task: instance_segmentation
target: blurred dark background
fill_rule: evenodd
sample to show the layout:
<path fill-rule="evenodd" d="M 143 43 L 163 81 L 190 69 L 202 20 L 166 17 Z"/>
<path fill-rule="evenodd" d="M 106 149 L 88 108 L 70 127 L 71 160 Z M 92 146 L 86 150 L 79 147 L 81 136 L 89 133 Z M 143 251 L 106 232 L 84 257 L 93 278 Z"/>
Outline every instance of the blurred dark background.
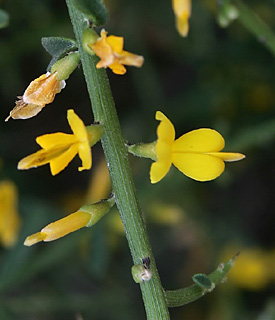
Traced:
<path fill-rule="evenodd" d="M 274 288 L 275 272 L 274 213 L 275 161 L 275 90 L 274 57 L 268 49 L 250 34 L 237 19 L 227 28 L 222 28 L 217 24 L 216 7 L 211 0 L 194 1 L 188 38 L 180 38 L 174 26 L 174 16 L 170 1 L 117 0 L 105 2 L 111 17 L 105 28 L 111 34 L 124 36 L 125 50 L 143 55 L 146 61 L 142 69 L 128 68 L 125 76 L 117 76 L 107 70 L 125 138 L 132 143 L 156 140 L 157 121 L 153 118 L 157 110 L 164 112 L 174 124 L 178 136 L 190 130 L 203 127 L 214 128 L 224 136 L 226 143 L 225 151 L 243 152 L 248 157 L 243 161 L 226 165 L 226 171 L 215 181 L 204 183 L 193 181 L 172 168 L 167 176 L 156 185 L 150 185 L 149 176 L 151 161 L 130 157 L 138 194 L 163 285 L 167 290 L 192 285 L 191 275 L 199 272 L 209 273 L 223 260 L 231 257 L 240 250 L 241 254 L 225 285 L 220 286 L 211 294 L 192 304 L 171 310 L 171 319 L 220 320 L 256 319 L 261 320 L 275 319 L 275 297 Z M 52 132 L 70 132 L 66 117 L 67 109 L 72 107 L 87 125 L 94 121 L 81 68 L 75 71 L 68 80 L 66 87 L 38 116 L 28 120 L 14 120 L 4 121 L 13 107 L 17 96 L 21 95 L 32 80 L 44 73 L 51 58 L 41 45 L 41 38 L 51 36 L 74 37 L 64 1 L 42 0 L 1 0 L 0 5 L 10 16 L 9 27 L 0 30 L 0 68 L 1 72 L 0 91 L 0 134 L 1 180 L 11 180 L 16 184 L 19 194 L 18 208 L 22 221 L 18 242 L 12 249 L 2 248 L 0 252 L 0 319 L 40 320 L 71 319 L 81 320 L 146 319 L 139 288 L 132 280 L 130 272 L 132 262 L 116 209 L 91 229 L 81 230 L 55 242 L 39 244 L 30 248 L 23 247 L 24 238 L 38 231 L 47 224 L 78 209 L 82 204 L 102 158 L 102 151 L 100 145 L 93 148 L 93 167 L 91 171 L 78 173 L 79 159 L 75 159 L 65 170 L 55 177 L 51 176 L 48 166 L 26 171 L 17 171 L 17 163 L 23 157 L 38 150 L 35 137 Z M 246 3 L 275 31 L 274 1 L 250 1 Z"/>

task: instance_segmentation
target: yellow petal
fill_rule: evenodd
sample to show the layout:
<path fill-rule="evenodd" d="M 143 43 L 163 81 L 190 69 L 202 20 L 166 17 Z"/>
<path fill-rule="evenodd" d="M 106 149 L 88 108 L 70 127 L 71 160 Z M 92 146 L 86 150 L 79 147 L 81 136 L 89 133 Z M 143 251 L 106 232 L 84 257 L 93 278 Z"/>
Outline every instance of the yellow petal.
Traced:
<path fill-rule="evenodd" d="M 4 247 L 12 247 L 16 243 L 18 236 L 20 225 L 20 219 L 19 214 L 17 210 L 17 206 L 18 196 L 17 189 L 14 183 L 7 180 L 5 180 L 0 182 L 0 241 Z"/>
<path fill-rule="evenodd" d="M 91 214 L 83 211 L 78 211 L 74 213 L 67 216 L 48 225 L 44 228 L 41 231 L 41 233 L 46 235 L 44 239 L 42 240 L 47 241 L 52 241 L 62 237 L 83 227 L 87 225 L 91 217 Z"/>
<path fill-rule="evenodd" d="M 119 62 L 124 65 L 128 65 L 137 67 L 141 67 L 144 61 L 144 60 L 143 56 L 138 55 L 125 51 L 123 51 L 120 56 L 119 58 Z"/>
<path fill-rule="evenodd" d="M 88 142 L 83 142 L 85 143 L 79 143 L 78 148 L 78 153 L 80 158 L 82 162 L 82 167 L 79 167 L 78 169 L 79 171 L 88 170 L 91 168 L 92 164 L 91 148 Z"/>
<path fill-rule="evenodd" d="M 174 142 L 172 148 L 173 152 L 177 153 L 184 152 L 195 152 L 204 153 L 215 152 L 219 151 L 223 149 L 225 144 L 223 137 L 216 131 L 211 129 L 198 129 L 189 132 L 183 135 Z"/>
<path fill-rule="evenodd" d="M 216 152 L 210 152 L 212 153 L 207 153 L 209 154 L 220 158 L 224 161 L 228 162 L 232 162 L 241 160 L 245 158 L 245 155 L 244 155 L 240 153 L 234 153 L 224 152 L 220 152 L 214 153 Z"/>
<path fill-rule="evenodd" d="M 191 13 L 191 0 L 173 0 L 172 3 L 173 9 L 176 16 L 182 16 L 185 12 L 189 17 Z"/>
<path fill-rule="evenodd" d="M 26 157 L 19 161 L 17 169 L 22 170 L 33 168 L 44 165 L 50 162 L 53 157 L 60 154 L 60 149 L 53 149 L 49 151 L 44 151 L 46 150 L 42 149 Z"/>
<path fill-rule="evenodd" d="M 74 110 L 71 109 L 67 111 L 67 118 L 72 131 L 77 140 L 80 142 L 88 141 L 89 139 L 87 131 L 85 126 L 82 120 L 78 117 L 74 111 Z"/>
<path fill-rule="evenodd" d="M 176 20 L 176 27 L 178 32 L 182 37 L 186 37 L 188 34 L 189 30 L 189 26 L 188 15 L 184 14 L 180 17 L 177 17 Z"/>
<path fill-rule="evenodd" d="M 160 181 L 168 172 L 171 166 L 171 162 L 164 162 L 156 161 L 158 162 L 154 162 L 151 166 L 150 173 L 150 177 L 151 183 L 156 183 Z"/>
<path fill-rule="evenodd" d="M 95 44 L 91 46 L 92 49 L 95 53 L 101 60 L 97 63 L 96 67 L 99 68 L 105 68 L 114 62 L 115 56 L 114 58 L 114 53 L 112 48 L 107 42 L 107 36 L 106 38 L 107 33 L 103 28 L 101 31 L 101 38 L 98 38 Z"/>
<path fill-rule="evenodd" d="M 110 36 L 108 36 L 106 40 L 108 44 L 112 47 L 112 50 L 118 53 L 121 53 L 123 50 L 123 45 L 124 41 L 123 37 L 120 37 L 112 35 Z"/>
<path fill-rule="evenodd" d="M 155 116 L 156 120 L 157 120 L 161 121 L 157 129 L 157 134 L 159 139 L 165 142 L 169 145 L 173 143 L 175 138 L 175 130 L 173 125 L 171 122 L 162 112 L 158 111 L 157 111 Z"/>
<path fill-rule="evenodd" d="M 187 36 L 189 29 L 189 24 L 188 19 L 190 18 L 191 12 L 191 0 L 173 0 L 172 2 L 173 8 L 176 18 L 176 27 L 180 35 L 184 37 Z"/>
<path fill-rule="evenodd" d="M 38 232 L 34 234 L 30 236 L 29 236 L 25 239 L 24 244 L 26 246 L 32 246 L 32 245 L 42 241 L 45 239 L 46 236 L 47 235 L 40 232 Z"/>
<path fill-rule="evenodd" d="M 61 149 L 65 147 L 66 148 L 70 147 L 73 143 L 77 143 L 77 140 L 75 136 L 71 134 L 61 133 L 57 133 L 47 134 L 40 136 L 36 138 L 36 141 L 43 149 L 48 150 L 55 148 L 59 148 Z"/>
<path fill-rule="evenodd" d="M 202 181 L 207 181 L 212 180 L 218 177 L 224 170 L 225 166 L 223 160 L 217 157 L 211 155 L 194 153 L 177 153 L 172 155 L 172 163 L 183 173 L 187 176 L 195 180 Z"/>
<path fill-rule="evenodd" d="M 60 172 L 66 168 L 67 166 L 72 160 L 76 155 L 78 152 L 78 145 L 79 144 L 75 143 L 70 148 L 65 151 L 64 151 L 57 156 L 50 160 L 50 166 L 51 174 L 54 175 L 58 174 Z"/>
<path fill-rule="evenodd" d="M 115 62 L 107 66 L 113 71 L 113 73 L 117 74 L 122 75 L 126 73 L 126 69 L 123 65 L 116 61 Z"/>

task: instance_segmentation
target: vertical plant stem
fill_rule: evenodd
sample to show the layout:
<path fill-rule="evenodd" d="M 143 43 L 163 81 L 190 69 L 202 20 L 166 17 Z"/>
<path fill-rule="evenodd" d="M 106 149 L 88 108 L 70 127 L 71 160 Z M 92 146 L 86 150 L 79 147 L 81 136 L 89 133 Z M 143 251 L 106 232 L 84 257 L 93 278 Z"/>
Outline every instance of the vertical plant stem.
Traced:
<path fill-rule="evenodd" d="M 239 17 L 238 18 L 241 23 L 253 34 L 254 34 L 259 41 L 271 51 L 274 56 L 275 54 L 275 35 L 271 28 L 257 15 L 256 15 L 254 11 L 249 8 L 242 0 L 233 0 L 232 3 L 234 3 L 238 9 L 239 13 Z"/>
<path fill-rule="evenodd" d="M 150 256 L 152 276 L 151 280 L 140 284 L 142 294 L 147 316 L 147 319 L 153 320 L 170 319 L 168 309 L 166 305 L 164 293 L 158 273 L 143 219 L 137 199 L 131 171 L 128 159 L 128 155 L 114 103 L 108 79 L 105 70 L 98 70 L 95 65 L 98 60 L 96 56 L 91 56 L 83 50 L 81 38 L 83 29 L 86 25 L 83 15 L 75 8 L 71 0 L 66 0 L 75 34 L 79 47 L 80 56 L 95 119 L 95 121 L 99 121 L 105 128 L 105 133 L 102 139 L 102 143 L 111 178 L 113 191 L 115 195 L 116 203 L 119 210 L 132 256 L 134 264 L 141 264 L 143 258 Z M 129 267 L 129 273 L 131 272 Z"/>

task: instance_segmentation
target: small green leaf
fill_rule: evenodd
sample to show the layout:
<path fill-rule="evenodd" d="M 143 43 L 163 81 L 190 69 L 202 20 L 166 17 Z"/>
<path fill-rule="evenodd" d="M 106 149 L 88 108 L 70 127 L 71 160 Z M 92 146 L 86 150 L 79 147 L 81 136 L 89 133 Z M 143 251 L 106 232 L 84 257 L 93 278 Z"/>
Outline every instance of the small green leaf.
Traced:
<path fill-rule="evenodd" d="M 208 276 L 204 274 L 194 274 L 192 278 L 194 282 L 202 288 L 207 289 L 207 290 L 212 289 L 212 288 L 214 284 Z"/>
<path fill-rule="evenodd" d="M 45 37 L 41 39 L 42 44 L 45 49 L 52 57 L 52 59 L 49 64 L 47 68 L 48 72 L 49 71 L 54 63 L 61 58 L 65 56 L 68 52 L 76 50 L 77 48 L 76 42 L 72 39 L 65 38 L 61 37 Z"/>
<path fill-rule="evenodd" d="M 103 25 L 107 22 L 108 18 L 108 12 L 102 0 L 72 0 L 73 3 L 77 9 L 81 12 L 89 19 L 90 19 L 95 26 L 99 26 Z"/>
<path fill-rule="evenodd" d="M 1 9 L 0 10 L 0 28 L 4 28 L 8 26 L 9 22 L 9 16 L 7 12 Z"/>

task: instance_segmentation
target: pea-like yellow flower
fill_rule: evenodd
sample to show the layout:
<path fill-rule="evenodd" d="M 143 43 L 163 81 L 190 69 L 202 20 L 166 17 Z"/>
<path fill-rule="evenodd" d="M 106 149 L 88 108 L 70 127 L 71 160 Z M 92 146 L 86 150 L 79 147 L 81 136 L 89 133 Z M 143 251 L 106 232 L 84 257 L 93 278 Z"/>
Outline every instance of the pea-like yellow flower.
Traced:
<path fill-rule="evenodd" d="M 172 0 L 172 4 L 176 19 L 176 27 L 178 31 L 181 36 L 185 37 L 188 35 L 189 27 L 189 20 L 191 13 L 191 0 Z"/>
<path fill-rule="evenodd" d="M 0 242 L 6 247 L 12 247 L 16 243 L 20 226 L 20 219 L 19 214 L 17 210 L 17 206 L 18 196 L 16 186 L 10 181 L 2 181 L 0 184 Z"/>
<path fill-rule="evenodd" d="M 14 119 L 27 119 L 33 117 L 39 113 L 45 105 L 51 103 L 54 99 L 56 94 L 60 92 L 65 86 L 66 84 L 64 80 L 57 80 L 58 72 L 52 73 L 48 72 L 42 75 L 38 78 L 31 82 L 25 91 L 23 96 L 18 96 L 19 100 L 16 101 L 16 105 L 9 115 L 5 121 L 8 121 L 10 117 Z"/>
<path fill-rule="evenodd" d="M 215 179 L 223 173 L 225 165 L 223 161 L 237 161 L 243 159 L 245 156 L 239 153 L 219 152 L 225 147 L 225 142 L 222 136 L 215 130 L 206 128 L 194 130 L 183 135 L 179 138 L 175 140 L 175 130 L 173 125 L 167 117 L 162 112 L 158 111 L 156 113 L 156 119 L 161 121 L 157 129 L 158 139 L 155 146 L 155 152 L 158 160 L 152 164 L 150 172 L 150 178 L 152 183 L 159 182 L 168 172 L 173 163 L 182 173 L 195 180 L 202 181 L 207 181 Z"/>
<path fill-rule="evenodd" d="M 124 38 L 111 35 L 107 37 L 107 32 L 102 28 L 100 36 L 96 41 L 91 47 L 95 53 L 101 60 L 97 63 L 96 68 L 106 68 L 108 67 L 116 74 L 122 75 L 126 73 L 126 69 L 123 65 L 128 65 L 137 67 L 141 67 L 144 61 L 143 57 L 123 50 Z"/>
<path fill-rule="evenodd" d="M 67 113 L 67 118 L 70 126 L 74 134 L 68 134 L 59 132 L 40 136 L 36 138 L 36 142 L 41 146 L 41 150 L 22 159 L 18 164 L 18 170 L 34 168 L 49 163 L 52 175 L 56 175 L 65 168 L 74 157 L 78 154 L 82 162 L 82 166 L 78 168 L 79 171 L 91 169 L 92 164 L 91 147 L 90 145 L 91 135 L 87 130 L 81 119 L 75 114 L 74 110 L 70 109 Z"/>
<path fill-rule="evenodd" d="M 115 204 L 115 200 L 112 196 L 110 199 L 104 200 L 91 204 L 82 206 L 78 211 L 67 216 L 50 224 L 45 227 L 39 232 L 27 237 L 24 243 L 25 246 L 30 246 L 39 242 L 43 241 L 47 242 L 55 240 L 60 238 L 81 228 L 86 227 L 90 227 L 97 223 L 111 208 Z"/>

